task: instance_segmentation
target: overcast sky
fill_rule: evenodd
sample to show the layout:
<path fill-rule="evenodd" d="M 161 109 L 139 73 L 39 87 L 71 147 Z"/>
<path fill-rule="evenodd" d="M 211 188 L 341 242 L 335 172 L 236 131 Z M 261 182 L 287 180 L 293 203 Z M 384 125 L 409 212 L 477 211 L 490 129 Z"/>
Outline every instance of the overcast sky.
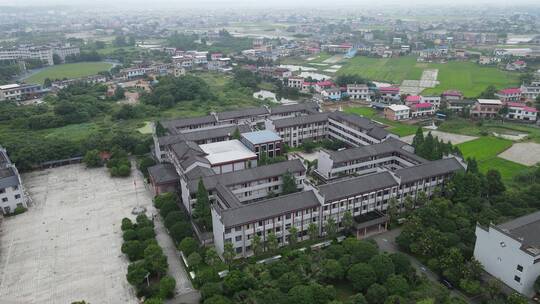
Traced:
<path fill-rule="evenodd" d="M 109 5 L 113 4 L 132 7 L 137 6 L 170 7 L 194 7 L 217 6 L 242 7 L 287 7 L 294 6 L 299 7 L 303 6 L 307 7 L 320 6 L 318 7 L 341 6 L 348 5 L 358 7 L 366 5 L 373 6 L 374 2 L 380 5 L 408 5 L 429 4 L 452 5 L 471 4 L 476 5 L 485 4 L 506 6 L 528 4 L 540 5 L 540 0 L 380 0 L 376 1 L 370 0 L 0 0 L 0 5 L 19 6 L 38 5 L 42 6 L 55 5 L 101 5 Z"/>

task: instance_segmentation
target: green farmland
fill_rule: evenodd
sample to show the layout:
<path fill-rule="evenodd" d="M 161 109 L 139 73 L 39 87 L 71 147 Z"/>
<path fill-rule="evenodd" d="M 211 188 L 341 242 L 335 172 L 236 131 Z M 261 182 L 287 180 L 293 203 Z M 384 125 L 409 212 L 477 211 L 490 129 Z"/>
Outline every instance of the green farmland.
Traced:
<path fill-rule="evenodd" d="M 378 116 L 376 110 L 372 108 L 364 107 L 349 107 L 344 110 L 344 112 L 358 115 L 366 117 L 389 126 L 387 130 L 392 133 L 397 135 L 401 137 L 410 135 L 415 134 L 416 130 L 417 130 L 418 126 L 403 123 L 389 120 L 385 118 Z"/>
<path fill-rule="evenodd" d="M 462 91 L 466 97 L 474 97 L 479 95 L 487 86 L 492 85 L 498 88 L 504 88 L 519 85 L 519 74 L 500 70 L 495 67 L 490 67 L 480 66 L 472 62 L 463 62 L 453 61 L 446 63 L 420 63 L 416 61 L 416 57 L 411 56 L 394 58 L 373 58 L 360 56 L 341 63 L 344 66 L 338 71 L 338 75 L 353 74 L 359 75 L 370 80 L 395 83 L 399 84 L 404 80 L 420 80 L 423 69 L 438 69 L 438 81 L 441 83 L 436 87 L 425 90 L 423 94 L 439 94 L 448 89 L 456 89 Z"/>
<path fill-rule="evenodd" d="M 25 79 L 24 80 L 25 82 L 30 83 L 43 84 L 44 80 L 48 78 L 52 80 L 58 79 L 71 78 L 78 78 L 98 74 L 98 72 L 107 71 L 114 65 L 104 62 L 82 62 L 80 63 L 76 63 L 56 65 L 51 67 L 48 67 Z"/>

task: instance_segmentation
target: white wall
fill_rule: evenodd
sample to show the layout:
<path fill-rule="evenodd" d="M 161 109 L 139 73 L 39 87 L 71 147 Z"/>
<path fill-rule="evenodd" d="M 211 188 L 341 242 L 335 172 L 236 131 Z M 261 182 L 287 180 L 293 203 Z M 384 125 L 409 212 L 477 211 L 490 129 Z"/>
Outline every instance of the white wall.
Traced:
<path fill-rule="evenodd" d="M 540 264 L 533 264 L 535 258 L 520 249 L 521 243 L 499 231 L 491 227 L 487 231 L 477 225 L 475 234 L 477 238 L 474 251 L 474 256 L 483 266 L 486 271 L 503 282 L 510 287 L 519 292 L 527 296 L 531 296 L 534 294 L 533 287 L 534 282 L 540 273 Z M 515 275 L 521 278 L 520 283 L 514 280 Z M 523 266 L 523 271 L 516 270 L 518 265 Z"/>

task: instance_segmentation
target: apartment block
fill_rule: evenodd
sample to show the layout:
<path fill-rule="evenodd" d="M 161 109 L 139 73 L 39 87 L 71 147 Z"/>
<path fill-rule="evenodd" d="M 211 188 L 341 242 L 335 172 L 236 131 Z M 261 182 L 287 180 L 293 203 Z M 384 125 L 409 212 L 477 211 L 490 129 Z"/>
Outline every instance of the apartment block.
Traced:
<path fill-rule="evenodd" d="M 0 146 L 0 212 L 5 215 L 12 213 L 18 207 L 23 207 L 28 208 L 27 204 L 28 200 L 25 194 L 20 174 L 15 166 L 10 160 L 5 149 Z"/>

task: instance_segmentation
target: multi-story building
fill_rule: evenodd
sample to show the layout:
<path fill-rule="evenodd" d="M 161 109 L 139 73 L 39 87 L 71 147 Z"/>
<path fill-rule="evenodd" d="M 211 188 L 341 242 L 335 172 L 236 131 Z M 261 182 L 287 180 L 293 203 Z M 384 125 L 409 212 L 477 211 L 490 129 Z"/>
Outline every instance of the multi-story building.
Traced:
<path fill-rule="evenodd" d="M 15 49 L 0 49 L 0 61 L 7 60 L 38 60 L 43 62 L 48 65 L 54 65 L 53 56 L 53 49 L 49 47 L 20 47 Z"/>
<path fill-rule="evenodd" d="M 497 92 L 495 95 L 496 96 L 503 102 L 516 102 L 521 100 L 521 93 L 522 93 L 520 88 L 507 88 Z"/>
<path fill-rule="evenodd" d="M 58 55 L 62 62 L 65 62 L 66 57 L 71 56 L 76 56 L 80 55 L 80 51 L 79 47 L 69 46 L 60 46 L 62 47 L 57 47 L 53 49 L 53 53 L 54 55 Z"/>
<path fill-rule="evenodd" d="M 370 101 L 371 99 L 371 94 L 368 86 L 364 84 L 348 84 L 347 87 L 347 95 L 348 95 L 350 99 L 357 100 L 363 100 Z"/>
<path fill-rule="evenodd" d="M 410 117 L 413 118 L 421 117 L 426 116 L 430 116 L 434 114 L 435 110 L 432 104 L 430 103 L 418 103 L 411 105 L 410 113 Z"/>
<path fill-rule="evenodd" d="M 319 151 L 316 173 L 325 180 L 333 179 L 349 175 L 362 175 L 374 173 L 384 168 L 394 171 L 398 169 L 418 165 L 428 161 L 414 154 L 414 148 L 400 140 L 391 138 L 381 143 L 366 146 L 362 146 L 338 151 L 323 150 Z"/>
<path fill-rule="evenodd" d="M 410 115 L 410 108 L 405 105 L 401 105 L 393 104 L 384 108 L 384 117 L 387 119 L 396 121 L 409 119 Z"/>
<path fill-rule="evenodd" d="M 531 82 L 531 83 L 527 85 L 523 84 L 520 88 L 522 96 L 522 98 L 526 100 L 527 101 L 535 101 L 535 100 L 539 95 L 540 97 L 540 80 L 536 80 Z"/>
<path fill-rule="evenodd" d="M 448 91 L 444 91 L 441 95 L 442 99 L 446 101 L 457 100 L 462 100 L 463 98 L 463 93 L 459 91 L 455 90 L 446 90 Z"/>
<path fill-rule="evenodd" d="M 0 101 L 16 101 L 27 100 L 35 97 L 40 96 L 45 92 L 41 85 L 35 84 L 10 84 L 1 86 L 0 87 Z"/>
<path fill-rule="evenodd" d="M 477 99 L 476 103 L 471 110 L 471 116 L 475 118 L 496 118 L 499 114 L 499 112 L 503 105 L 501 101 L 497 99 Z"/>
<path fill-rule="evenodd" d="M 385 103 L 391 103 L 397 101 L 399 101 L 400 97 L 400 88 L 391 86 L 389 87 L 381 87 L 379 88 L 380 100 L 381 101 Z"/>
<path fill-rule="evenodd" d="M 13 213 L 17 207 L 21 207 L 28 208 L 27 204 L 28 200 L 24 192 L 22 181 L 19 173 L 16 167 L 10 160 L 5 149 L 0 146 L 0 212 L 5 215 Z"/>
<path fill-rule="evenodd" d="M 272 158 L 281 155 L 282 142 L 282 138 L 275 133 L 268 130 L 263 130 L 259 131 L 256 131 L 244 133 L 241 136 L 241 141 L 245 146 L 256 154 L 260 161 L 262 155 L 263 156 L 268 158 Z"/>
<path fill-rule="evenodd" d="M 371 231 L 384 229 L 387 221 L 385 213 L 392 198 L 401 206 L 406 195 L 414 197 L 421 191 L 430 196 L 436 187 L 442 187 L 446 180 L 456 172 L 465 168 L 461 161 L 452 157 L 435 161 L 427 161 L 413 154 L 412 147 L 394 138 L 378 124 L 366 118 L 340 112 L 318 113 L 310 106 L 293 105 L 276 108 L 250 109 L 213 114 L 205 117 L 169 121 L 160 123 L 170 135 L 159 137 L 155 135 L 155 155 L 162 163 L 151 169 L 150 180 L 156 193 L 176 187 L 183 206 L 190 215 L 196 207 L 196 200 L 199 184 L 203 184 L 208 192 L 211 203 L 212 225 L 212 239 L 218 253 L 222 254 L 226 243 L 230 242 L 238 256 L 250 256 L 253 252 L 252 241 L 257 234 L 265 244 L 269 235 L 275 235 L 280 246 L 289 243 L 290 228 L 295 226 L 299 240 L 309 239 L 308 228 L 315 225 L 317 234 L 324 235 L 327 231 L 326 225 L 331 217 L 335 219 L 339 230 L 343 227 L 341 223 L 344 212 L 349 211 L 355 217 L 357 236 L 368 235 Z M 340 151 L 321 151 L 317 173 L 333 183 L 316 186 L 306 179 L 307 170 L 300 159 L 289 160 L 262 166 L 257 162 L 257 145 L 259 154 L 265 150 L 261 145 L 266 144 L 266 152 L 273 151 L 277 154 L 277 142 L 281 150 L 281 141 L 295 147 L 306 140 L 318 140 L 328 138 L 341 141 L 351 148 Z M 285 184 L 292 181 L 298 192 L 284 194 Z M 250 131 L 261 127 L 257 122 L 264 118 L 265 131 Z M 236 133 L 236 128 L 241 134 L 241 140 L 231 140 L 231 134 Z M 209 238 L 197 233 L 202 242 L 207 242 Z M 375 215 L 377 219 L 361 220 Z"/>
<path fill-rule="evenodd" d="M 287 86 L 291 88 L 295 88 L 299 90 L 303 89 L 302 88 L 302 84 L 304 83 L 304 78 L 300 77 L 292 77 L 288 78 Z"/>
<path fill-rule="evenodd" d="M 540 274 L 540 240 L 538 236 L 540 229 L 540 211 L 536 212 L 499 225 L 491 224 L 487 227 L 477 224 L 476 229 L 476 241 L 474 251 L 474 258 L 481 263 L 485 271 L 505 283 L 506 285 L 520 293 L 530 297 L 534 295 L 534 283 Z"/>
<path fill-rule="evenodd" d="M 537 115 L 538 111 L 536 108 L 530 107 L 525 104 L 513 102 L 509 102 L 505 105 L 508 107 L 508 113 L 505 118 L 525 121 L 534 122 L 537 120 Z"/>
<path fill-rule="evenodd" d="M 428 103 L 432 104 L 434 110 L 438 110 L 440 108 L 441 102 L 441 97 L 439 96 L 421 96 L 420 104 L 421 103 Z"/>

